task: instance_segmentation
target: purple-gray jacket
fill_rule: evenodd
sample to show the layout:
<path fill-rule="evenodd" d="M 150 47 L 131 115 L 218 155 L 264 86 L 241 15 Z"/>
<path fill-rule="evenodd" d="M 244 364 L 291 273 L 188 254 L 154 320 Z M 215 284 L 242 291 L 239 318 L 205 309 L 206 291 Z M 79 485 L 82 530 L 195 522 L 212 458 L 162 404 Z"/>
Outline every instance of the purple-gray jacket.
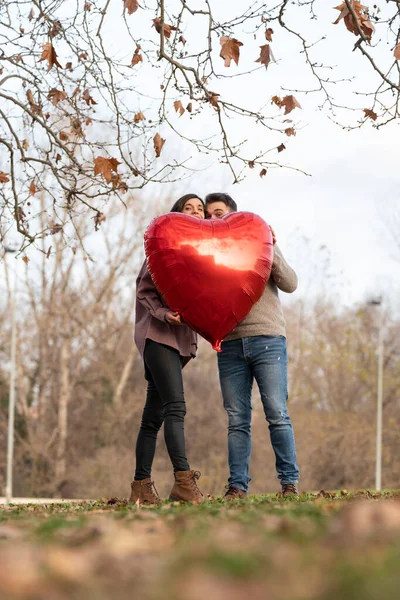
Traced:
<path fill-rule="evenodd" d="M 181 356 L 189 359 L 196 357 L 197 345 L 197 334 L 186 325 L 170 325 L 165 320 L 166 313 L 171 310 L 164 302 L 161 296 L 154 285 L 145 260 L 136 280 L 136 306 L 134 339 L 140 354 L 143 357 L 146 339 L 150 339 L 156 342 L 175 348 Z"/>

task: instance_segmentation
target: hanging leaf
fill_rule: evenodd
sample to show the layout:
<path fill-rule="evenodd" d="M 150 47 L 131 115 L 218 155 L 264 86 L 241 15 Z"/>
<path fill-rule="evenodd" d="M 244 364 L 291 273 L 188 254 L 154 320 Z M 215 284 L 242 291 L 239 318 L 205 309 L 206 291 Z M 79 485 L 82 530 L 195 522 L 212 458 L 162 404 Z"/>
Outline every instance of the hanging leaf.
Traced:
<path fill-rule="evenodd" d="M 172 31 L 178 30 L 177 29 L 177 27 L 164 23 L 163 29 L 164 33 L 164 36 L 169 39 Z M 160 18 L 157 18 L 153 19 L 153 24 L 155 28 L 158 33 L 161 33 L 161 20 Z"/>
<path fill-rule="evenodd" d="M 184 114 L 185 110 L 180 100 L 176 100 L 175 102 L 174 100 L 174 107 L 175 111 L 180 113 L 180 117 L 181 116 Z"/>
<path fill-rule="evenodd" d="M 377 119 L 377 114 L 373 111 L 369 109 L 363 109 L 364 113 L 365 113 L 365 117 L 372 119 L 374 121 L 378 120 Z"/>
<path fill-rule="evenodd" d="M 94 160 L 94 174 L 96 175 L 100 174 L 103 176 L 107 183 L 110 183 L 112 178 L 112 170 L 117 174 L 118 165 L 121 164 L 117 159 L 113 158 L 96 157 Z"/>
<path fill-rule="evenodd" d="M 294 128 L 292 127 L 288 127 L 290 128 L 286 128 L 284 132 L 288 137 L 297 135 L 296 134 L 296 132 Z"/>
<path fill-rule="evenodd" d="M 67 99 L 67 95 L 64 91 L 60 90 L 55 89 L 57 88 L 52 88 L 49 92 L 47 96 L 48 99 L 51 100 L 52 104 L 55 106 L 61 101 Z"/>
<path fill-rule="evenodd" d="M 187 42 L 186 43 L 186 39 L 182 36 L 184 35 L 180 35 L 179 39 L 177 40 L 180 42 L 185 46 Z"/>
<path fill-rule="evenodd" d="M 258 62 L 265 65 L 266 69 L 267 68 L 271 60 L 275 63 L 275 59 L 272 52 L 271 48 L 269 44 L 267 44 L 260 47 L 260 57 L 254 62 Z"/>
<path fill-rule="evenodd" d="M 87 89 L 82 93 L 82 97 L 85 101 L 88 106 L 92 105 L 96 105 L 97 103 L 92 97 L 88 89 Z"/>
<path fill-rule="evenodd" d="M 286 148 L 284 144 L 282 143 L 277 147 L 278 153 L 279 153 L 285 150 Z"/>
<path fill-rule="evenodd" d="M 6 183 L 10 181 L 8 174 L 4 173 L 5 172 L 0 171 L 0 183 Z"/>
<path fill-rule="evenodd" d="M 48 71 L 50 71 L 54 65 L 60 68 L 63 68 L 60 64 L 57 59 L 57 55 L 53 46 L 51 42 L 47 42 L 46 44 L 45 42 L 43 49 L 39 62 L 46 60 L 48 61 Z"/>
<path fill-rule="evenodd" d="M 226 36 L 222 36 L 220 39 L 221 49 L 220 53 L 220 57 L 224 59 L 224 66 L 229 68 L 232 60 L 238 65 L 240 54 L 240 47 L 244 45 L 241 42 L 234 38 L 230 38 Z"/>
<path fill-rule="evenodd" d="M 297 108 L 301 108 L 301 106 L 297 100 L 293 95 L 288 95 L 283 98 L 280 105 L 285 107 L 284 115 L 288 114 L 297 107 Z"/>
<path fill-rule="evenodd" d="M 272 36 L 274 32 L 272 29 L 273 28 L 267 28 L 265 32 L 265 37 L 267 41 L 272 42 Z"/>
<path fill-rule="evenodd" d="M 34 196 L 35 195 L 37 190 L 36 187 L 34 180 L 32 180 L 29 187 L 29 192 L 30 196 Z"/>
<path fill-rule="evenodd" d="M 193 110 L 192 104 L 191 102 L 187 104 L 186 110 L 190 113 L 192 113 L 192 108 Z"/>
<path fill-rule="evenodd" d="M 131 63 L 131 66 L 136 66 L 139 62 L 143 62 L 143 58 L 141 54 L 140 55 L 141 46 L 138 44 L 133 55 Z"/>
<path fill-rule="evenodd" d="M 154 147 L 157 159 L 159 157 L 160 157 L 161 152 L 164 144 L 166 140 L 160 137 L 159 133 L 156 133 L 153 140 L 154 144 Z"/>
<path fill-rule="evenodd" d="M 400 61 L 400 43 L 398 44 L 397 44 L 394 50 L 394 56 L 396 60 Z"/>
<path fill-rule="evenodd" d="M 140 113 L 135 114 L 134 118 L 134 122 L 137 123 L 138 123 L 143 120 L 145 120 L 145 117 L 143 113 L 142 112 L 138 112 Z"/>
<path fill-rule="evenodd" d="M 211 105 L 215 107 L 216 109 L 218 106 L 218 99 L 220 95 L 221 94 L 218 94 L 211 92 L 211 94 L 208 99 Z"/>
<path fill-rule="evenodd" d="M 126 9 L 129 15 L 130 15 L 137 11 L 140 6 L 137 0 L 123 0 L 124 8 L 125 11 Z"/>
<path fill-rule="evenodd" d="M 260 177 L 264 177 L 267 173 L 267 169 L 265 168 L 264 168 L 260 171 L 259 175 Z"/>

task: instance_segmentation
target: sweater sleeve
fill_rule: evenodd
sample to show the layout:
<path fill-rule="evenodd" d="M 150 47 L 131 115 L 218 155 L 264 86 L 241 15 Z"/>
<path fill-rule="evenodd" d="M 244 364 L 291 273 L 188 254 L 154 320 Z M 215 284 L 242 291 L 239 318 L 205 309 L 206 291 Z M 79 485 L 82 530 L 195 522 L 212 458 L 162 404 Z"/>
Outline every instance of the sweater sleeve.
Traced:
<path fill-rule="evenodd" d="M 279 247 L 275 243 L 274 248 L 274 255 L 271 273 L 271 277 L 279 289 L 290 294 L 296 290 L 298 283 L 298 279 L 296 273 L 287 263 Z"/>
<path fill-rule="evenodd" d="M 147 268 L 146 262 L 144 262 L 136 282 L 136 295 L 137 299 L 146 310 L 154 317 L 164 322 L 166 314 L 171 310 L 164 305 L 158 292 L 151 278 L 151 276 Z"/>

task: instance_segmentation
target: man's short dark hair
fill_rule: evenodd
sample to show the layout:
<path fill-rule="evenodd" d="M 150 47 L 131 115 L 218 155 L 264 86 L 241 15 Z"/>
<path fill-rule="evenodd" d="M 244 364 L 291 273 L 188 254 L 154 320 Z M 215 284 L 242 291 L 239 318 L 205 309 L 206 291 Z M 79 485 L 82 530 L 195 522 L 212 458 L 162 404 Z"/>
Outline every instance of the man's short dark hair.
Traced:
<path fill-rule="evenodd" d="M 216 202 L 221 202 L 225 204 L 229 208 L 231 212 L 237 212 L 237 203 L 233 200 L 231 196 L 225 193 L 211 193 L 206 196 L 205 201 L 206 206 Z"/>

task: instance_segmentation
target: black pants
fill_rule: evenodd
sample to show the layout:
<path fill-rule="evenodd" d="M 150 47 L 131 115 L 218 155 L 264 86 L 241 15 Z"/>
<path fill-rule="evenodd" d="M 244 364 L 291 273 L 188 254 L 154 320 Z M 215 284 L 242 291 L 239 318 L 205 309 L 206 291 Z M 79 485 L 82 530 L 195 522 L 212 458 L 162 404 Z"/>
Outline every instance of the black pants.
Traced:
<path fill-rule="evenodd" d="M 164 435 L 167 448 L 173 466 L 174 472 L 191 470 L 186 457 L 184 431 L 184 419 L 186 412 L 183 387 L 181 358 L 177 350 L 148 339 L 145 346 L 144 359 L 148 384 L 146 402 L 143 412 L 141 425 L 136 444 L 136 463 L 135 480 L 141 480 L 151 476 L 152 465 L 155 454 L 157 435 L 164 422 Z"/>

